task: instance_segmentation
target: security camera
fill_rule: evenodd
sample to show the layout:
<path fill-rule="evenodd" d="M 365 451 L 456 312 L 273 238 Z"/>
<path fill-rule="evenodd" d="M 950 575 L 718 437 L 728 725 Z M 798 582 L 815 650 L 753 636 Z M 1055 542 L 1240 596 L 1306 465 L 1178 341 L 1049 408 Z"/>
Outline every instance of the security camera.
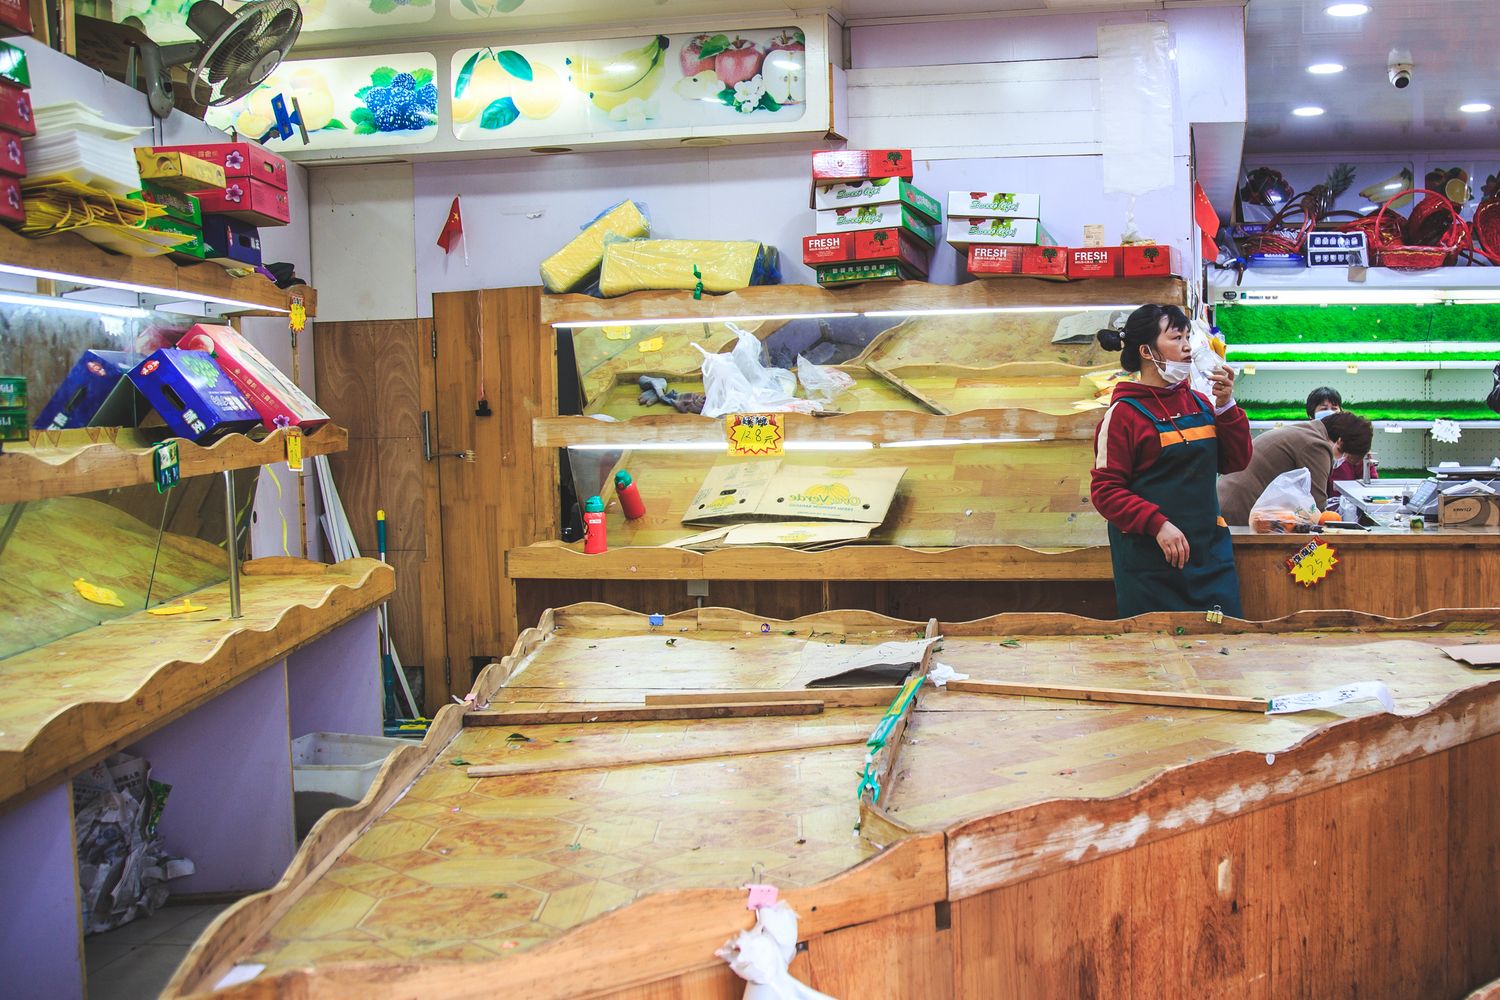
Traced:
<path fill-rule="evenodd" d="M 1411 53 L 1406 50 L 1392 49 L 1389 56 L 1388 78 L 1391 85 L 1398 89 L 1406 89 L 1412 82 L 1414 68 Z"/>

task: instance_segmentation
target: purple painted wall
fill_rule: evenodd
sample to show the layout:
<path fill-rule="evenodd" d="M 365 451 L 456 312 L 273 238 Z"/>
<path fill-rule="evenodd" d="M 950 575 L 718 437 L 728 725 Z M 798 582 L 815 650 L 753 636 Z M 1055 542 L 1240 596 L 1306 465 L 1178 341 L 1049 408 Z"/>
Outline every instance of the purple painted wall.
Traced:
<path fill-rule="evenodd" d="M 376 612 L 371 610 L 289 655 L 286 663 L 291 739 L 313 732 L 328 732 L 380 736 L 382 731 L 382 687 L 380 657 L 376 624 Z"/>
<path fill-rule="evenodd" d="M 73 845 L 70 785 L 61 784 L 0 817 L 0 922 L 0 995 L 28 1000 L 68 1000 L 84 996 L 81 926 Z"/>

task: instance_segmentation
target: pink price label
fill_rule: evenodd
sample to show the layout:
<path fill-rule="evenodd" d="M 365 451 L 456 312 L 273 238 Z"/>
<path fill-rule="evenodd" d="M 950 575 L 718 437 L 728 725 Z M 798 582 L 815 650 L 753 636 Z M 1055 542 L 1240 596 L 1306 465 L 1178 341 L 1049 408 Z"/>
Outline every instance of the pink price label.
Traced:
<path fill-rule="evenodd" d="M 774 905 L 778 901 L 779 891 L 775 886 L 763 884 L 750 884 L 745 887 L 748 892 L 747 909 L 754 910 Z"/>

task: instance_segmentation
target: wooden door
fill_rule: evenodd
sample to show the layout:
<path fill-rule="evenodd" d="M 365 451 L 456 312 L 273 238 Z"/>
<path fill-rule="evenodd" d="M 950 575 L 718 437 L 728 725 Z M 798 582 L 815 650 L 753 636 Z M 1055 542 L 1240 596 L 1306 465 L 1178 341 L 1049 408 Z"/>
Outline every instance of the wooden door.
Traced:
<path fill-rule="evenodd" d="M 509 653 L 524 622 L 517 622 L 516 588 L 505 572 L 505 550 L 558 536 L 557 457 L 554 450 L 537 450 L 532 443 L 532 418 L 557 413 L 555 340 L 540 319 L 540 288 L 510 288 L 433 295 L 436 336 L 436 446 L 444 554 L 448 649 L 455 690 L 466 690 L 475 669 Z M 482 387 L 487 398 L 489 415 L 475 414 Z"/>
<path fill-rule="evenodd" d="M 317 401 L 335 422 L 349 429 L 350 450 L 330 457 L 331 470 L 360 553 L 373 557 L 377 554 L 375 521 L 378 508 L 387 512 L 388 558 L 396 570 L 396 591 L 389 603 L 393 645 L 405 667 L 422 666 L 425 711 L 430 714 L 450 700 L 446 645 L 441 528 L 438 515 L 438 472 L 435 462 L 424 461 L 422 416 L 435 410 L 435 375 L 430 322 L 413 320 L 319 323 L 314 337 Z"/>

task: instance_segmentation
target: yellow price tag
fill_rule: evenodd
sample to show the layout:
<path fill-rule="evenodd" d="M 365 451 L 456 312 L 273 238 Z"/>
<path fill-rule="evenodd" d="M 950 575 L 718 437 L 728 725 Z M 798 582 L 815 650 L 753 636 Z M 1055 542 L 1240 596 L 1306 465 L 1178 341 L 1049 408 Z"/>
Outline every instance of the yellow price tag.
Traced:
<path fill-rule="evenodd" d="M 1289 572 L 1295 581 L 1309 588 L 1324 579 L 1339 562 L 1335 549 L 1320 538 L 1315 537 L 1286 562 Z"/>
<path fill-rule="evenodd" d="M 289 297 L 290 302 L 289 313 L 289 328 L 295 333 L 300 333 L 304 331 L 307 315 L 303 297 L 298 293 L 292 293 Z"/>
<path fill-rule="evenodd" d="M 302 471 L 303 465 L 303 438 L 301 430 L 295 427 L 288 427 L 286 431 L 286 460 L 289 470 L 296 472 Z"/>
<path fill-rule="evenodd" d="M 784 454 L 785 437 L 782 413 L 763 414 L 734 414 L 726 417 L 726 433 L 729 455 L 739 457 L 778 457 Z"/>
<path fill-rule="evenodd" d="M 1346 366 L 1346 373 L 1351 375 L 1358 374 L 1358 366 L 1354 363 L 1348 363 Z"/>

